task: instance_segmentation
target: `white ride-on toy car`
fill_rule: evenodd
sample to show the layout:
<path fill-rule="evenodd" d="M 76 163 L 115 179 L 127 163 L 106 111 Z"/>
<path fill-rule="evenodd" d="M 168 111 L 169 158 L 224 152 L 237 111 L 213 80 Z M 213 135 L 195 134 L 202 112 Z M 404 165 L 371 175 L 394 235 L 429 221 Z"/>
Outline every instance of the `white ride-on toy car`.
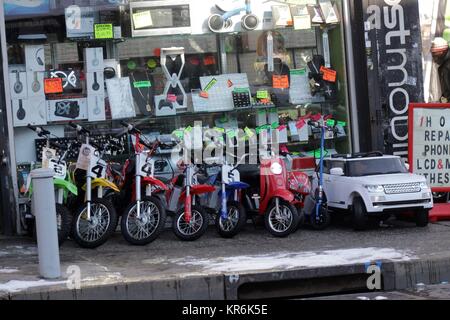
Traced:
<path fill-rule="evenodd" d="M 428 225 L 429 210 L 433 208 L 433 200 L 432 191 L 427 183 L 425 177 L 410 173 L 400 157 L 383 155 L 379 152 L 373 152 L 348 155 L 335 155 L 324 159 L 324 176 L 323 183 L 326 207 L 334 212 L 343 212 L 352 214 L 353 227 L 357 230 L 366 229 L 370 218 L 386 221 L 392 214 L 397 215 L 413 212 L 417 226 L 424 227 Z M 318 177 L 313 177 L 313 191 L 318 188 Z"/>

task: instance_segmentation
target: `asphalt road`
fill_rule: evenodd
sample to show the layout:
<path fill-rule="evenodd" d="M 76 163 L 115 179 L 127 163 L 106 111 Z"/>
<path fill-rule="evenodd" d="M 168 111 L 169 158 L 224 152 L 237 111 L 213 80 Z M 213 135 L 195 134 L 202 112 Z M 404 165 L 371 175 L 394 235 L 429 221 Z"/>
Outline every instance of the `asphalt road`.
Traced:
<path fill-rule="evenodd" d="M 81 249 L 72 241 L 66 241 L 60 249 L 62 271 L 73 265 L 80 267 L 83 281 L 92 281 L 105 283 L 143 277 L 153 279 L 247 272 L 256 272 L 264 270 L 288 270 L 294 268 L 306 268 L 370 262 L 385 259 L 398 261 L 450 255 L 450 222 L 443 222 L 432 224 L 425 228 L 418 228 L 412 223 L 393 220 L 381 227 L 362 232 L 355 232 L 351 227 L 344 224 L 333 225 L 329 229 L 319 232 L 303 228 L 286 238 L 274 238 L 261 226 L 248 225 L 244 231 L 232 239 L 221 239 L 212 225 L 205 236 L 194 242 L 180 242 L 170 230 L 165 231 L 156 241 L 144 247 L 129 246 L 118 231 L 105 245 L 93 250 Z M 4 239 L 0 240 L 0 290 L 10 290 L 12 280 L 28 281 L 32 284 L 38 280 L 37 248 L 31 239 L 23 238 Z M 29 283 L 17 283 L 18 287 L 30 287 Z"/>

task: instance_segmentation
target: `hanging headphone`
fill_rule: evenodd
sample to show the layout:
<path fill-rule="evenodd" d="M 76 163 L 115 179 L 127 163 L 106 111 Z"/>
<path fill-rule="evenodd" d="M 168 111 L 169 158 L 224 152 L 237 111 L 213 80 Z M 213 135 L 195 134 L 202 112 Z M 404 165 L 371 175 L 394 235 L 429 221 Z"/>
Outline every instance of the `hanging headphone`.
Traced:
<path fill-rule="evenodd" d="M 44 66 L 44 63 L 41 57 L 38 55 L 40 51 L 43 51 L 43 48 L 39 48 L 36 52 L 35 57 L 38 64 L 38 65 L 43 66 Z"/>
<path fill-rule="evenodd" d="M 217 3 L 216 8 L 225 13 L 221 15 L 219 14 L 214 14 L 209 17 L 208 22 L 208 26 L 212 32 L 219 32 L 232 26 L 232 22 L 231 18 L 234 16 L 239 15 L 242 11 L 246 10 L 246 15 L 243 16 L 241 20 L 241 25 L 244 30 L 250 31 L 254 30 L 258 27 L 259 23 L 259 19 L 256 15 L 252 13 L 251 8 L 251 0 L 245 0 L 245 7 L 241 8 L 236 8 L 230 11 L 226 11 L 221 8 Z"/>

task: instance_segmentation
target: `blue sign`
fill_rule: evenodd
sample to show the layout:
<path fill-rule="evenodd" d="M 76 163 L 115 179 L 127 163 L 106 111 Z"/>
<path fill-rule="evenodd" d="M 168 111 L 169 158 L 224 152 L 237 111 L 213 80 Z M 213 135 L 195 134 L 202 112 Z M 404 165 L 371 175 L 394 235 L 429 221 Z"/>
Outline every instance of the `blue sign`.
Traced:
<path fill-rule="evenodd" d="M 50 3 L 49 5 L 50 0 L 4 0 L 4 6 L 5 16 L 22 16 L 31 15 L 44 14 L 49 13 L 50 7 Z"/>

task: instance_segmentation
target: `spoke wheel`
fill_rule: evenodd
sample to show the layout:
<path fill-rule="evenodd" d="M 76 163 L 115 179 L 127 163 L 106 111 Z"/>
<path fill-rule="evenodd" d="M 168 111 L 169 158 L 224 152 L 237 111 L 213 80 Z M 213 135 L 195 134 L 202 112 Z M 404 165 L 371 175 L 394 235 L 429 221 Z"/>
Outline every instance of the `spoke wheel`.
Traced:
<path fill-rule="evenodd" d="M 206 232 L 208 225 L 208 215 L 202 207 L 194 205 L 192 208 L 191 220 L 188 223 L 185 219 L 185 215 L 184 208 L 180 209 L 175 216 L 173 220 L 173 229 L 176 236 L 180 239 L 184 241 L 191 241 L 195 240 L 199 238 Z"/>
<path fill-rule="evenodd" d="M 145 197 L 140 204 L 140 217 L 137 216 L 137 203 L 130 205 L 126 210 L 122 218 L 121 225 L 122 234 L 129 243 L 136 245 L 145 245 L 155 240 L 163 230 L 166 220 L 166 213 L 159 200 L 152 197 Z"/>
<path fill-rule="evenodd" d="M 284 237 L 288 235 L 294 231 L 297 227 L 300 220 L 299 214 L 296 208 L 288 202 L 280 200 L 278 209 L 275 201 L 269 208 L 265 216 L 265 223 L 266 227 L 271 234 L 277 237 Z"/>
<path fill-rule="evenodd" d="M 225 238 L 230 238 L 234 236 L 242 230 L 247 220 L 246 211 L 240 203 L 231 200 L 228 204 L 228 217 L 225 219 L 223 219 L 219 212 L 219 214 L 216 220 L 216 227 L 219 235 Z"/>
<path fill-rule="evenodd" d="M 87 205 L 84 205 L 78 212 L 74 219 L 73 234 L 74 239 L 81 247 L 90 248 L 95 248 L 105 243 L 110 236 L 114 232 L 118 217 L 114 208 L 109 201 L 102 199 L 96 199 L 91 202 L 91 219 L 88 221 L 87 212 Z"/>

